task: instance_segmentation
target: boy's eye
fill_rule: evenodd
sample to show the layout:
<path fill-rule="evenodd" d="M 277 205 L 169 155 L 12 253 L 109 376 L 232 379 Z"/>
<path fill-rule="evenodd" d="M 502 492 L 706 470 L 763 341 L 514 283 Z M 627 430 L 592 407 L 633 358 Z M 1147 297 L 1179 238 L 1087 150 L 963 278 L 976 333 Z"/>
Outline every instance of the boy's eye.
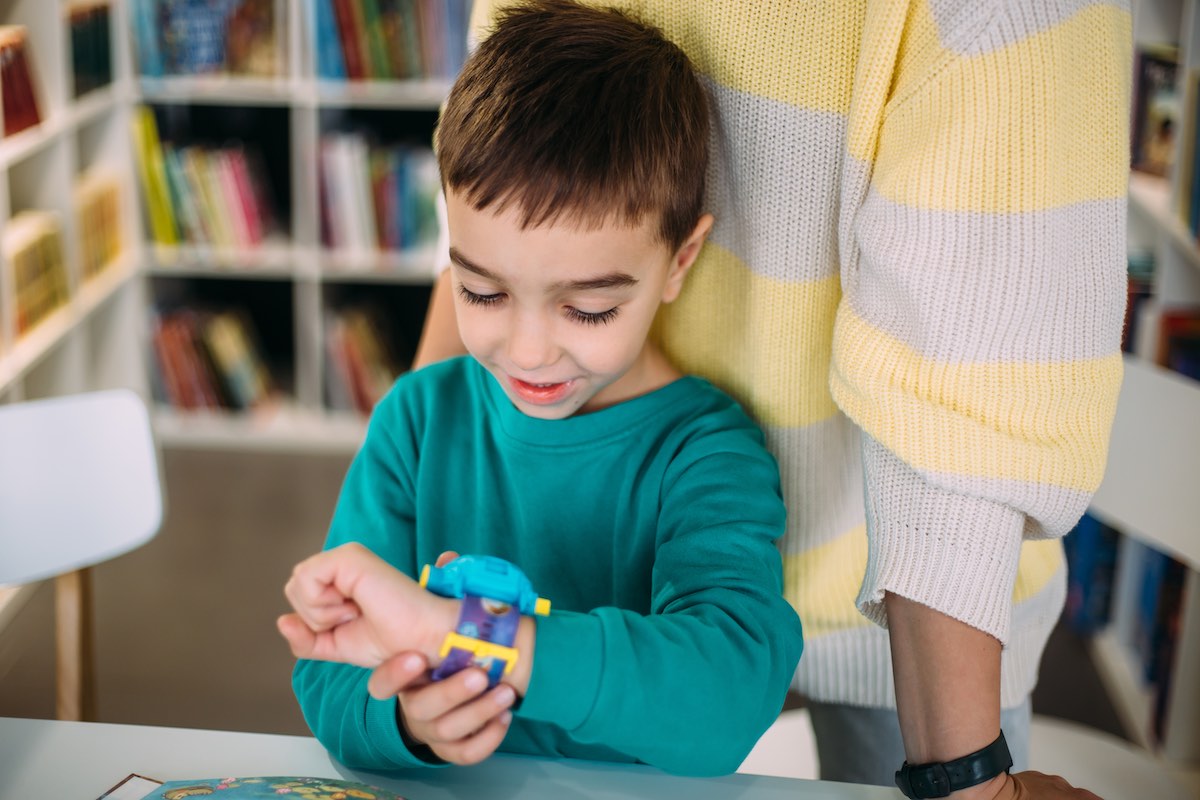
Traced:
<path fill-rule="evenodd" d="M 588 325 L 599 325 L 606 324 L 616 317 L 620 307 L 614 307 L 601 312 L 586 312 L 567 305 L 566 312 L 568 318 L 580 323 Z"/>
<path fill-rule="evenodd" d="M 479 294 L 471 291 L 461 284 L 459 284 L 458 291 L 463 300 L 470 304 L 484 306 L 494 305 L 502 300 L 504 296 L 502 293 L 488 294 Z"/>

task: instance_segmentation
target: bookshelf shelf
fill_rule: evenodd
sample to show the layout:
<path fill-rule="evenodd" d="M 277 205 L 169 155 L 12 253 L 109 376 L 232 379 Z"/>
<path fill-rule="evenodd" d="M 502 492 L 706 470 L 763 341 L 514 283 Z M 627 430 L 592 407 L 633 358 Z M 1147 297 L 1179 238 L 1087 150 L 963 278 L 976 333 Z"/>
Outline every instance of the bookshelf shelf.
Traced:
<path fill-rule="evenodd" d="M 229 248 L 195 245 L 180 245 L 172 246 L 153 244 L 149 247 L 153 260 L 152 273 L 162 275 L 187 275 L 229 278 L 248 277 L 288 277 L 297 274 L 296 264 L 306 261 L 304 250 L 294 246 L 281 237 L 276 237 L 255 248 Z"/>
<path fill-rule="evenodd" d="M 434 279 L 433 269 L 435 258 L 434 248 L 430 245 L 410 251 L 368 252 L 340 251 L 329 249 L 320 250 L 319 261 L 322 280 L 333 282 L 340 280 L 431 285 Z"/>
<path fill-rule="evenodd" d="M 139 94 L 144 102 L 151 103 L 242 105 L 271 105 L 286 106 L 293 103 L 297 94 L 294 82 L 283 78 L 259 78 L 228 76 L 187 76 L 183 77 L 150 78 L 144 77 L 138 79 Z"/>
<path fill-rule="evenodd" d="M 357 416 L 316 411 L 291 404 L 286 404 L 250 414 L 201 412 L 182 414 L 170 407 L 158 406 L 155 412 L 155 429 L 164 445 L 205 449 L 305 452 L 353 453 L 361 441 L 366 429 L 366 421 Z"/>
<path fill-rule="evenodd" d="M 313 92 L 306 92 L 306 102 L 326 107 L 401 109 L 423 110 L 438 107 L 449 91 L 452 82 L 443 80 L 366 81 L 330 81 L 322 80 L 312 83 Z"/>

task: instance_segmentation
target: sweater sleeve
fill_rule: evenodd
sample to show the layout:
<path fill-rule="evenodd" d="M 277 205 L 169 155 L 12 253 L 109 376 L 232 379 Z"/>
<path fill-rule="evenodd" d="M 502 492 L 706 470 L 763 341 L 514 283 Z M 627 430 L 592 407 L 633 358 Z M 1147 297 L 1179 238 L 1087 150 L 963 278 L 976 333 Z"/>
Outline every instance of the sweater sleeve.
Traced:
<path fill-rule="evenodd" d="M 1129 14 L 1122 2 L 968 0 L 942 3 L 880 4 L 874 25 L 868 25 L 849 124 L 840 231 L 843 295 L 837 314 L 830 379 L 836 403 L 862 428 L 869 554 L 858 606 L 869 618 L 886 625 L 882 601 L 887 590 L 915 600 L 1007 641 L 1014 581 L 1023 540 L 1062 536 L 1080 516 L 1102 477 L 1121 374 L 1119 345 L 1125 294 L 1125 209 L 1130 41 Z"/>
<path fill-rule="evenodd" d="M 412 541 L 414 525 L 413 480 L 410 469 L 415 451 L 413 443 L 400 440 L 396 431 L 408 429 L 393 423 L 400 409 L 395 390 L 378 405 L 361 448 L 351 464 L 343 484 L 325 545 L 326 550 L 356 540 L 392 565 L 411 575 L 416 574 Z M 388 770 L 431 765 L 410 751 L 401 738 L 395 697 L 384 701 L 373 699 L 366 689 L 371 670 L 339 663 L 300 660 L 293 671 L 293 687 L 305 719 L 314 735 L 336 759 L 350 768 Z"/>
<path fill-rule="evenodd" d="M 734 771 L 779 712 L 803 645 L 799 618 L 782 596 L 781 558 L 774 542 L 783 533 L 784 515 L 775 462 L 749 429 L 725 431 L 706 438 L 700 458 L 683 449 L 668 472 L 662 496 L 652 580 L 651 614 L 645 615 L 606 606 L 587 613 L 555 613 L 538 621 L 537 640 L 529 689 L 517 717 L 556 724 L 578 742 L 602 745 L 670 772 L 696 775 L 725 774 Z"/>

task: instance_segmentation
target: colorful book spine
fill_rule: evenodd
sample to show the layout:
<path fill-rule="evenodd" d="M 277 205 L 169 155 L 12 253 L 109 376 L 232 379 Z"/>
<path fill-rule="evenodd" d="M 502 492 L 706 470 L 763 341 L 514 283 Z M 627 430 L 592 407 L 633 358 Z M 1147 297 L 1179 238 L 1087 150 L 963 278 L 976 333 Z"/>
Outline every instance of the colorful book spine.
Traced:
<path fill-rule="evenodd" d="M 466 59 L 470 0 L 314 0 L 313 18 L 319 77 L 326 79 L 371 80 L 390 80 L 455 77 Z"/>
<path fill-rule="evenodd" d="M 134 111 L 131 122 L 137 162 L 145 200 L 145 208 L 153 241 L 165 245 L 174 245 L 179 241 L 179 235 L 163 155 L 153 111 L 143 105 Z"/>
<path fill-rule="evenodd" d="M 313 10 L 314 16 L 313 25 L 316 38 L 317 72 L 319 78 L 330 80 L 344 80 L 346 76 L 346 68 L 339 40 L 337 24 L 334 14 L 333 5 L 334 0 L 315 0 L 308 6 Z"/>
<path fill-rule="evenodd" d="M 67 9 L 72 58 L 73 95 L 77 97 L 112 82 L 112 74 L 110 4 L 105 0 L 75 3 Z"/>
<path fill-rule="evenodd" d="M 0 91 L 4 121 L 4 133 L 7 137 L 38 124 L 41 118 L 34 81 L 26 27 L 19 25 L 0 26 Z"/>

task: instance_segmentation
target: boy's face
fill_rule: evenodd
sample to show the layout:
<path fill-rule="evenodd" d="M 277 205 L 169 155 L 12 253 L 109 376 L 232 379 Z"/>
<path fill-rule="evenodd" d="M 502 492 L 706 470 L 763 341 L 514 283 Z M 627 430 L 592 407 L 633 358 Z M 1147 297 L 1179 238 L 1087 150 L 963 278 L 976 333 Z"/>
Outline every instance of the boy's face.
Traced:
<path fill-rule="evenodd" d="M 658 240 L 652 220 L 633 227 L 606 226 L 584 231 L 565 221 L 522 230 L 518 208 L 477 210 L 448 188 L 446 195 L 453 289 L 459 332 L 466 349 L 496 378 L 518 410 L 534 418 L 555 419 L 595 410 L 641 395 L 662 384 L 659 363 L 648 350 L 646 338 L 659 303 L 674 301 L 713 221 L 709 214 L 701 219 L 692 237 L 676 252 Z"/>

